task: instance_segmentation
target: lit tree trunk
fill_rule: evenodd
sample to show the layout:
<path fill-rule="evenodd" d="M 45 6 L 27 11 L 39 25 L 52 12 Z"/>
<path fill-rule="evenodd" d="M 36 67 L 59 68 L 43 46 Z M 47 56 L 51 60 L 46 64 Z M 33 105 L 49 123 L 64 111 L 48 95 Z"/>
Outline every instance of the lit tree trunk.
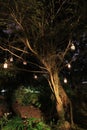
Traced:
<path fill-rule="evenodd" d="M 56 109 L 58 114 L 59 120 L 64 121 L 66 120 L 65 113 L 64 105 L 65 106 L 67 107 L 68 103 L 69 105 L 69 100 L 65 92 L 60 84 L 60 82 L 57 71 L 53 72 L 55 73 L 50 73 L 50 79 L 49 83 L 52 90 L 55 96 L 56 100 Z"/>

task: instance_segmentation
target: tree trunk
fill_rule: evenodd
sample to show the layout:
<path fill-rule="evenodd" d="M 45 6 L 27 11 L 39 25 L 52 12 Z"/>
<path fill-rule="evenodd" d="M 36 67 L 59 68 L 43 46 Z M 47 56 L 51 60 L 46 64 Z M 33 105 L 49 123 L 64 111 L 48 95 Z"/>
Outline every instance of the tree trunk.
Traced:
<path fill-rule="evenodd" d="M 63 88 L 60 84 L 60 79 L 59 81 L 58 72 L 57 74 L 56 70 L 54 74 L 50 73 L 50 83 L 49 81 L 50 85 L 50 86 L 53 92 L 56 99 L 56 108 L 58 115 L 59 120 L 63 121 L 67 120 L 65 114 L 66 110 L 65 112 L 65 108 L 67 108 L 68 103 L 69 105 L 69 101 L 68 97 L 65 92 Z M 70 116 L 70 113 L 69 114 Z"/>

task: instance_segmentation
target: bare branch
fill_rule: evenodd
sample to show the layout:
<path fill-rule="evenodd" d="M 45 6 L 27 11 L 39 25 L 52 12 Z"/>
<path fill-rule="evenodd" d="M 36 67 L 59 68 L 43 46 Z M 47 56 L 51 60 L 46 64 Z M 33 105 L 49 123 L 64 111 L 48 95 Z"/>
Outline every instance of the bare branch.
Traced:
<path fill-rule="evenodd" d="M 28 39 L 26 38 L 27 39 L 22 39 L 26 45 L 34 55 L 38 56 L 39 55 L 35 52 L 37 51 L 33 51 L 35 50 L 31 48 L 33 47 L 31 47 Z"/>
<path fill-rule="evenodd" d="M 72 43 L 70 39 L 69 42 L 64 52 L 63 53 L 63 61 L 64 59 L 64 58 L 69 50 L 70 48 L 71 43 Z"/>
<path fill-rule="evenodd" d="M 17 47 L 15 47 L 10 45 L 8 46 L 16 50 L 24 53 L 29 54 L 28 51 L 23 50 Z"/>
<path fill-rule="evenodd" d="M 41 71 L 35 70 L 37 71 L 27 69 L 19 68 L 16 67 L 16 71 L 22 71 L 27 72 L 36 73 L 47 74 L 49 72 L 45 71 Z M 13 69 L 15 68 L 10 68 Z"/>
<path fill-rule="evenodd" d="M 6 48 L 4 48 L 0 46 L 0 50 L 1 49 L 8 52 L 18 58 L 23 60 L 23 58 L 14 53 L 8 49 Z"/>
<path fill-rule="evenodd" d="M 47 70 L 46 71 L 48 70 L 44 67 L 32 62 L 27 62 L 38 67 L 43 70 Z"/>
<path fill-rule="evenodd" d="M 27 37 L 24 29 L 22 25 L 17 19 L 15 15 L 16 14 L 11 13 L 11 15 L 14 20 L 18 25 L 23 32 L 25 37 L 23 38 L 21 38 L 21 40 L 25 45 L 26 46 L 28 47 L 33 54 L 37 55 L 36 50 L 35 52 L 33 48 L 32 50 L 32 48 L 29 41 Z"/>
<path fill-rule="evenodd" d="M 68 0 L 64 0 L 58 9 L 56 13 L 53 18 L 53 20 L 54 20 L 61 10 L 63 6 L 66 2 Z"/>

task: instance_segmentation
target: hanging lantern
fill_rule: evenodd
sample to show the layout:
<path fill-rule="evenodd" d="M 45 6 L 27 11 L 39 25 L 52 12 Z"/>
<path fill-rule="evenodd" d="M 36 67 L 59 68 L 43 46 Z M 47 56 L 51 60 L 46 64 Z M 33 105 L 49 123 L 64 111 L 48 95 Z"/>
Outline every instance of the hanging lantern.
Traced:
<path fill-rule="evenodd" d="M 71 50 L 75 50 L 75 45 L 73 43 L 71 46 Z"/>
<path fill-rule="evenodd" d="M 67 66 L 70 70 L 71 67 L 71 64 L 69 63 L 68 62 Z"/>
<path fill-rule="evenodd" d="M 34 79 L 37 79 L 39 77 L 36 75 L 34 75 Z"/>
<path fill-rule="evenodd" d="M 8 65 L 6 61 L 3 65 L 3 68 L 7 69 L 8 67 Z"/>
<path fill-rule="evenodd" d="M 66 78 L 64 78 L 64 83 L 67 83 L 68 82 Z"/>
<path fill-rule="evenodd" d="M 10 57 L 10 62 L 13 62 L 13 57 Z"/>
<path fill-rule="evenodd" d="M 27 62 L 25 61 L 23 61 L 23 65 L 27 65 Z"/>

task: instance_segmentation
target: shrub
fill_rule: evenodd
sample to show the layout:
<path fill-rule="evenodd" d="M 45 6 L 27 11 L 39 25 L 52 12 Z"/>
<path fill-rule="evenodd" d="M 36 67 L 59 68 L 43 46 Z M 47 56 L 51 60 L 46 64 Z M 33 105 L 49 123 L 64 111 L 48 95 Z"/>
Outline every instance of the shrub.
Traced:
<path fill-rule="evenodd" d="M 3 117 L 2 120 L 2 124 L 0 124 L 2 126 L 1 129 L 2 130 L 50 130 L 50 127 L 43 122 L 43 121 L 35 119 L 36 118 L 31 118 L 25 119 L 23 120 L 22 118 L 18 117 L 13 117 L 15 118 L 7 119 L 3 120 Z M 3 124 L 5 125 L 2 125 Z"/>
<path fill-rule="evenodd" d="M 21 87 L 16 90 L 15 91 L 14 95 L 13 96 L 13 100 L 17 101 L 19 104 L 25 105 L 29 105 L 29 104 L 33 105 L 37 107 L 40 107 L 41 105 L 39 101 L 39 99 L 40 93 L 35 91 L 36 90 L 33 91 L 32 89 L 23 87 L 22 85 Z"/>

